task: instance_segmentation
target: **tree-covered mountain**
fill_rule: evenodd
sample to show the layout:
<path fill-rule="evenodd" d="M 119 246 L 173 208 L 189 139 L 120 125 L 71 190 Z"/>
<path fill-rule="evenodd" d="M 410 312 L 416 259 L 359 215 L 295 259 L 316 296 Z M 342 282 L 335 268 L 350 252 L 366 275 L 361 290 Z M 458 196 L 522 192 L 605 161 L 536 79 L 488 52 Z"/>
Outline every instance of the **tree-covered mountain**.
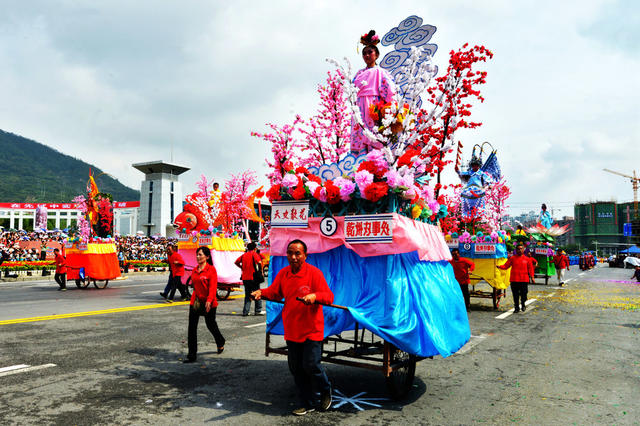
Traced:
<path fill-rule="evenodd" d="M 63 154 L 56 150 L 32 140 L 0 130 L 0 202 L 70 202 L 75 196 L 86 193 L 86 185 L 90 169 L 96 177 L 96 181 L 100 191 L 112 194 L 114 199 L 120 201 L 139 201 L 139 191 L 130 188 L 122 184 L 117 180 L 105 174 L 98 177 L 102 172 L 99 168 L 67 155 Z"/>

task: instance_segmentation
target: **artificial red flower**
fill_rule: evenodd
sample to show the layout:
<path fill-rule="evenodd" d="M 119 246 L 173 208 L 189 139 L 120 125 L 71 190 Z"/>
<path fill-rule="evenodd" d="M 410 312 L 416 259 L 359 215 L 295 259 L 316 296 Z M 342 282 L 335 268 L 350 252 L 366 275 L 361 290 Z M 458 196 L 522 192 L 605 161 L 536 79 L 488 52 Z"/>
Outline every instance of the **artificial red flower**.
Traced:
<path fill-rule="evenodd" d="M 327 202 L 330 204 L 336 204 L 340 202 L 341 201 L 340 192 L 340 188 L 333 184 L 334 183 L 330 180 L 329 180 L 325 182 L 325 187 L 327 195 Z"/>
<path fill-rule="evenodd" d="M 286 173 L 287 172 L 293 171 L 293 163 L 290 161 L 286 161 L 282 166 Z"/>
<path fill-rule="evenodd" d="M 372 161 L 367 160 L 360 163 L 359 167 L 357 171 L 360 171 L 365 170 L 369 172 L 374 175 L 375 178 L 380 179 L 381 179 L 386 171 L 384 169 L 376 167 L 375 163 Z"/>
<path fill-rule="evenodd" d="M 388 185 L 384 182 L 372 182 L 365 190 L 365 198 L 370 201 L 375 202 L 379 200 L 383 197 L 388 193 L 389 189 Z"/>
<path fill-rule="evenodd" d="M 310 173 L 305 167 L 300 166 L 295 169 L 295 173 L 298 174 L 303 173 L 301 174 L 308 175 Z"/>
<path fill-rule="evenodd" d="M 321 178 L 315 175 L 311 174 L 309 174 L 308 176 L 307 174 L 307 179 L 310 181 L 318 183 L 320 185 L 322 185 L 322 181 Z"/>
<path fill-rule="evenodd" d="M 302 199 L 306 198 L 306 192 L 304 184 L 300 183 L 295 188 L 292 193 L 292 197 L 296 200 L 302 200 Z"/>
<path fill-rule="evenodd" d="M 277 201 L 282 199 L 282 198 L 280 194 L 281 189 L 281 185 L 278 184 L 271 186 L 271 188 L 267 191 L 266 195 L 269 200 L 272 201 Z"/>

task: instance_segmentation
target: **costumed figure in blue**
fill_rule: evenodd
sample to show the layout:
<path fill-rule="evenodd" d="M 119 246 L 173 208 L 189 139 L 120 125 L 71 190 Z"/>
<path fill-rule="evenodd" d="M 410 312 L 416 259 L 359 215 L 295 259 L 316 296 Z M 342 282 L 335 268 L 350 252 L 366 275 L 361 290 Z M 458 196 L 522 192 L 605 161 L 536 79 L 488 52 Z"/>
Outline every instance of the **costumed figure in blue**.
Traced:
<path fill-rule="evenodd" d="M 547 210 L 547 208 L 546 204 L 542 204 L 541 209 L 539 216 L 539 222 L 543 227 L 547 229 L 551 228 L 553 221 L 553 220 L 550 214 Z"/>
<path fill-rule="evenodd" d="M 475 215 L 477 211 L 484 207 L 485 201 L 484 197 L 489 186 L 500 180 L 501 174 L 500 167 L 497 160 L 496 151 L 493 150 L 484 164 L 481 157 L 483 148 L 479 145 L 475 145 L 472 152 L 472 157 L 469 163 L 468 170 L 457 173 L 464 185 L 461 195 L 462 201 L 462 214 L 467 217 Z M 480 149 L 479 155 L 476 155 L 476 148 Z M 487 141 L 481 145 L 489 144 Z"/>

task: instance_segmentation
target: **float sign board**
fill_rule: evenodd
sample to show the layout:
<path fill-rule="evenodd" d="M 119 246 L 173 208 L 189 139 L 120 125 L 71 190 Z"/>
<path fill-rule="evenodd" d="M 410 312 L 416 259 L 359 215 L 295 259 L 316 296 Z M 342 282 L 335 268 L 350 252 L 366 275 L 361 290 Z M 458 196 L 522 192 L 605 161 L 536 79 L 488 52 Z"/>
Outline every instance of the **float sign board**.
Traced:
<path fill-rule="evenodd" d="M 177 238 L 178 240 L 178 241 L 182 242 L 189 241 L 190 239 L 190 234 L 184 233 L 180 233 Z"/>
<path fill-rule="evenodd" d="M 455 238 L 457 239 L 451 239 L 447 241 L 447 246 L 451 249 L 460 247 L 459 246 L 459 239 Z"/>
<path fill-rule="evenodd" d="M 535 249 L 534 253 L 538 255 L 542 255 L 547 256 L 549 252 L 549 249 L 545 248 L 535 248 Z"/>
<path fill-rule="evenodd" d="M 272 203 L 271 224 L 272 227 L 290 228 L 307 228 L 308 224 L 309 202 L 308 201 L 287 201 L 281 202 L 275 201 Z"/>
<path fill-rule="evenodd" d="M 473 251 L 477 254 L 495 254 L 496 252 L 496 245 L 491 243 L 476 243 L 475 246 L 475 251 Z"/>
<path fill-rule="evenodd" d="M 393 239 L 393 216 L 390 214 L 376 214 L 374 215 L 367 215 L 345 216 L 344 225 L 345 242 L 358 244 L 373 243 L 392 243 Z"/>
<path fill-rule="evenodd" d="M 207 237 L 203 237 L 201 236 L 198 241 L 198 244 L 201 246 L 208 246 L 212 245 L 212 237 L 208 236 Z"/>

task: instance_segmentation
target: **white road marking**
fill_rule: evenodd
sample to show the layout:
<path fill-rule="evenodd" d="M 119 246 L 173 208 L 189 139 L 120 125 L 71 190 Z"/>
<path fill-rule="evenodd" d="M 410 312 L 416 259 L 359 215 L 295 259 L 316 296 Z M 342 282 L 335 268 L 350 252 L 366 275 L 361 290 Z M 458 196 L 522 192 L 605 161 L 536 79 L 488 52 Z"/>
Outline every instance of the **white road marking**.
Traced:
<path fill-rule="evenodd" d="M 0 372 L 0 377 L 15 374 L 27 372 L 54 367 L 57 365 L 55 364 L 42 364 L 44 365 L 34 366 L 27 366 L 23 368 L 8 371 L 2 372 Z"/>
<path fill-rule="evenodd" d="M 509 310 L 494 318 L 497 319 L 504 319 L 508 317 L 514 313 L 514 308 L 513 308 Z M 538 300 L 536 299 L 530 299 L 525 302 L 525 306 L 528 306 Z"/>
<path fill-rule="evenodd" d="M 266 324 L 266 322 L 262 323 L 260 323 L 244 326 L 246 328 L 252 328 L 260 326 L 265 326 Z"/>
<path fill-rule="evenodd" d="M 7 371 L 9 371 L 29 367 L 29 365 L 23 364 L 19 364 L 21 365 L 16 365 L 5 367 L 0 368 L 0 373 Z"/>
<path fill-rule="evenodd" d="M 482 334 L 477 336 L 471 335 L 471 339 L 455 354 L 463 354 L 470 351 L 472 348 L 488 337 L 488 335 L 486 334 Z"/>

